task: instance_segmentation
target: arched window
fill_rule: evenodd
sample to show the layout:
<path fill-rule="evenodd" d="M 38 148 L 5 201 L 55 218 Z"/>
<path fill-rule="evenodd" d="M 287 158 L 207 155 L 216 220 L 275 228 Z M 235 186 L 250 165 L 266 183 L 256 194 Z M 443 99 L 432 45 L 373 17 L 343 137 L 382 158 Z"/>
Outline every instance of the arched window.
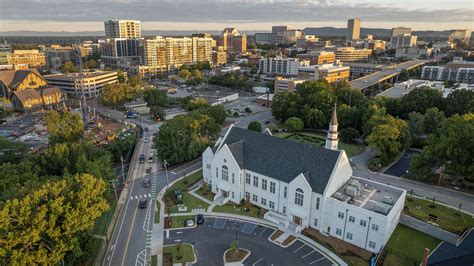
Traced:
<path fill-rule="evenodd" d="M 222 167 L 222 179 L 226 181 L 228 181 L 228 169 L 225 165 L 223 166 Z"/>
<path fill-rule="evenodd" d="M 303 190 L 302 190 L 298 188 L 297 190 L 296 188 L 295 197 L 295 204 L 301 206 L 303 206 L 304 194 Z"/>

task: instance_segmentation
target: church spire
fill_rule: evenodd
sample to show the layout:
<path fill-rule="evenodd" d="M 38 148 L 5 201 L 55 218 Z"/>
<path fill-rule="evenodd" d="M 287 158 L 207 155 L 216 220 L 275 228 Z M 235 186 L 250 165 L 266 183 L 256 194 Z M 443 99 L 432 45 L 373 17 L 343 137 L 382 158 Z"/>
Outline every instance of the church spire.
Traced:
<path fill-rule="evenodd" d="M 338 148 L 338 127 L 336 105 L 335 103 L 334 107 L 331 120 L 329 125 L 329 129 L 327 133 L 327 135 L 325 147 L 326 149 L 337 150 Z"/>

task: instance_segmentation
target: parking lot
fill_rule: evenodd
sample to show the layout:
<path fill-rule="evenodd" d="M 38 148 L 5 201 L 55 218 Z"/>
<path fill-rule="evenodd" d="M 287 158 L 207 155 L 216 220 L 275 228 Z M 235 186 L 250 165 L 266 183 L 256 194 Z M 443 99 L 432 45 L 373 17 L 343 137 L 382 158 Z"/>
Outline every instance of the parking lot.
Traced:
<path fill-rule="evenodd" d="M 197 261 L 196 265 L 223 265 L 222 257 L 224 253 L 230 246 L 231 242 L 237 239 L 240 247 L 251 251 L 251 255 L 244 261 L 244 265 L 332 265 L 332 262 L 317 250 L 307 244 L 297 240 L 287 248 L 283 248 L 269 241 L 268 238 L 276 229 L 248 222 L 222 218 L 205 217 L 205 223 L 195 228 L 185 229 L 170 230 L 169 235 L 165 240 L 165 245 L 175 244 L 179 242 L 186 243 L 192 243 L 195 247 L 195 251 L 197 255 Z"/>

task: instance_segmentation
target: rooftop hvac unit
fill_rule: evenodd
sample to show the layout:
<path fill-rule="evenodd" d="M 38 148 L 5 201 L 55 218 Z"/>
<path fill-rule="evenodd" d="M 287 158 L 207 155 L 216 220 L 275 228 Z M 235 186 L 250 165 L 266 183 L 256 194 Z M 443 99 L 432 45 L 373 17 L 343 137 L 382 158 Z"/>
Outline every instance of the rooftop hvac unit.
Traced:
<path fill-rule="evenodd" d="M 335 192 L 333 196 L 335 196 L 333 197 L 339 200 L 344 201 L 344 197 L 345 198 L 343 193 L 339 192 L 336 192 L 336 194 Z"/>
<path fill-rule="evenodd" d="M 378 202 L 374 205 L 373 209 L 375 212 L 380 213 L 386 215 L 388 214 L 391 209 L 391 206 L 387 204 Z"/>
<path fill-rule="evenodd" d="M 363 189 L 362 188 L 362 186 L 360 182 L 360 181 L 353 179 L 352 179 L 348 181 L 348 185 L 355 187 L 359 190 Z"/>
<path fill-rule="evenodd" d="M 346 186 L 344 189 L 344 193 L 347 195 L 352 197 L 359 196 L 359 189 L 355 187 L 351 186 Z"/>
<path fill-rule="evenodd" d="M 394 204 L 394 198 L 389 196 L 384 196 L 383 199 L 383 203 L 389 204 L 392 205 Z"/>

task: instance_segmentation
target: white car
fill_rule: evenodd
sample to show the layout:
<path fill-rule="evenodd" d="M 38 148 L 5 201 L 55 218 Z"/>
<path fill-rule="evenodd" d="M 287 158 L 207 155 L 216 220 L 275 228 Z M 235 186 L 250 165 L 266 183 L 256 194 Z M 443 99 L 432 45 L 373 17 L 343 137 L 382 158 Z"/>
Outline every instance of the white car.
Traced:
<path fill-rule="evenodd" d="M 144 140 L 144 143 L 148 143 L 148 139 L 146 137 Z"/>
<path fill-rule="evenodd" d="M 186 225 L 187 227 L 191 227 L 194 226 L 194 220 L 190 219 L 186 221 Z"/>
<path fill-rule="evenodd" d="M 155 154 L 155 152 L 153 151 L 152 152 L 151 150 L 150 155 L 152 158 Z"/>

